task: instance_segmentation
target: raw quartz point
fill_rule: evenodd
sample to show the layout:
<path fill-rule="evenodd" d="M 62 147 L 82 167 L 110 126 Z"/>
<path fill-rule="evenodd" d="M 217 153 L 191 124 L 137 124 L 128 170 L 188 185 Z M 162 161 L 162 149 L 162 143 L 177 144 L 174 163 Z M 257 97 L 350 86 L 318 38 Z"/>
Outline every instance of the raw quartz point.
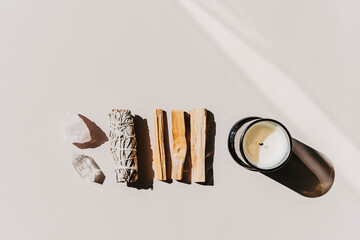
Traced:
<path fill-rule="evenodd" d="M 73 158 L 72 163 L 74 167 L 77 171 L 81 177 L 87 180 L 101 184 L 105 181 L 105 176 L 97 164 L 92 157 L 83 154 L 73 153 Z"/>
<path fill-rule="evenodd" d="M 78 114 L 74 113 L 69 113 L 67 119 L 65 127 L 65 140 L 72 143 L 85 143 L 90 141 L 91 140 L 91 136 L 89 128 L 87 126 L 83 120 Z"/>
<path fill-rule="evenodd" d="M 137 144 L 136 140 L 135 133 L 133 118 L 130 110 L 118 109 L 113 109 L 109 115 L 110 125 L 110 132 L 109 136 L 110 140 L 110 150 L 112 154 L 115 165 L 115 176 L 117 182 L 135 182 L 138 178 L 138 169 L 136 151 Z"/>

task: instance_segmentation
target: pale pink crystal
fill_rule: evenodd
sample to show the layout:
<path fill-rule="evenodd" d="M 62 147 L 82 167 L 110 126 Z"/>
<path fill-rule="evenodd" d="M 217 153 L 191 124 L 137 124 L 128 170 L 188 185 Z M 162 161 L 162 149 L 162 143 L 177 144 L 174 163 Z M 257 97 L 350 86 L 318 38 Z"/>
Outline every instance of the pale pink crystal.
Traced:
<path fill-rule="evenodd" d="M 73 113 L 69 113 L 66 121 L 65 128 L 65 140 L 72 143 L 85 143 L 90 141 L 91 137 L 89 129 L 83 120 L 79 115 L 80 114 Z"/>

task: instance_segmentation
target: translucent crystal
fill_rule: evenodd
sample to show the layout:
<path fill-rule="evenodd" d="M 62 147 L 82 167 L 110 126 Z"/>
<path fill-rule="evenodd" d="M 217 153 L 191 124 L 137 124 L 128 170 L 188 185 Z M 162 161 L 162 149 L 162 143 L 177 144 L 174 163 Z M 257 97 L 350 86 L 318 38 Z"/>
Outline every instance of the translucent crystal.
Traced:
<path fill-rule="evenodd" d="M 81 177 L 87 180 L 101 184 L 104 182 L 105 176 L 97 164 L 92 157 L 82 154 L 73 153 L 73 158 L 72 163 L 74 167 L 77 171 Z"/>
<path fill-rule="evenodd" d="M 66 140 L 72 143 L 85 143 L 90 141 L 91 139 L 91 135 L 89 129 L 83 120 L 78 114 L 74 113 L 69 113 L 66 121 L 65 128 L 65 140 Z"/>

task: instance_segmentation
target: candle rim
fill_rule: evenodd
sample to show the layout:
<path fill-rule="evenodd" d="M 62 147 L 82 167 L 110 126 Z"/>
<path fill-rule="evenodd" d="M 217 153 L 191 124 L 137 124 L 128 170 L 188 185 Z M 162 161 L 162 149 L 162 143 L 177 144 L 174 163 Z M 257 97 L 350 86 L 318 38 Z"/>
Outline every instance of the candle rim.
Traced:
<path fill-rule="evenodd" d="M 237 133 L 240 129 L 242 125 L 246 124 L 247 122 L 256 120 L 257 119 L 262 119 L 259 117 L 254 116 L 250 117 L 244 118 L 236 122 L 231 129 L 228 138 L 228 147 L 230 154 L 237 163 L 248 170 L 253 171 L 258 171 L 258 170 L 244 163 L 246 163 L 238 155 L 235 150 L 235 137 Z"/>
<path fill-rule="evenodd" d="M 292 154 L 292 138 L 290 133 L 286 127 L 283 124 L 276 120 L 269 118 L 260 118 L 256 120 L 255 120 L 248 125 L 244 130 L 241 135 L 240 140 L 240 152 L 243 158 L 247 164 L 248 164 L 253 168 L 259 171 L 264 172 L 270 172 L 278 170 L 286 164 L 290 158 Z M 267 121 L 276 123 L 277 124 L 284 129 L 289 139 L 289 143 L 290 147 L 289 154 L 286 159 L 280 164 L 274 168 L 266 169 L 260 168 L 251 163 L 247 158 L 244 152 L 243 145 L 243 141 L 246 133 L 250 128 L 252 126 L 255 124 L 263 121 Z"/>

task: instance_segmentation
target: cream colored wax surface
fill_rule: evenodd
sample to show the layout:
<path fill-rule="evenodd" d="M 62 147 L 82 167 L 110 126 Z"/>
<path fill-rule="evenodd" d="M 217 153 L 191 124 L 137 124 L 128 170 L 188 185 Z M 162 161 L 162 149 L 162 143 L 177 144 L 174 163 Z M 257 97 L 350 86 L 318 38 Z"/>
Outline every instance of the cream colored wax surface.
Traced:
<path fill-rule="evenodd" d="M 275 168 L 286 160 L 290 153 L 290 139 L 284 128 L 274 122 L 270 121 L 262 121 L 256 123 L 249 128 L 245 134 L 244 139 L 242 143 L 245 156 L 252 164 L 258 168 L 263 169 L 270 169 Z"/>

